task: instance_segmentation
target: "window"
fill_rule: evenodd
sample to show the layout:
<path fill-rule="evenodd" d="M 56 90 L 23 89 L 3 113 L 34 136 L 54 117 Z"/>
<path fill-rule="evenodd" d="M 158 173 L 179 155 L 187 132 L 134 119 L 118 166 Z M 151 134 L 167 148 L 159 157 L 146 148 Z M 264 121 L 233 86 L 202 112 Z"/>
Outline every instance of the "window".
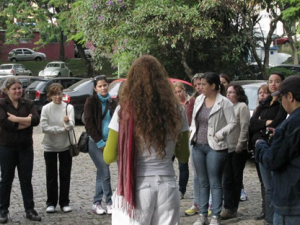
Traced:
<path fill-rule="evenodd" d="M 1 69 L 5 70 L 9 69 L 12 69 L 12 65 L 3 65 L 2 64 Z"/>
<path fill-rule="evenodd" d="M 32 52 L 31 51 L 24 49 L 24 54 L 30 54 L 31 56 Z"/>
<path fill-rule="evenodd" d="M 18 49 L 14 52 L 18 55 L 19 55 L 23 54 L 23 50 L 22 49 Z"/>

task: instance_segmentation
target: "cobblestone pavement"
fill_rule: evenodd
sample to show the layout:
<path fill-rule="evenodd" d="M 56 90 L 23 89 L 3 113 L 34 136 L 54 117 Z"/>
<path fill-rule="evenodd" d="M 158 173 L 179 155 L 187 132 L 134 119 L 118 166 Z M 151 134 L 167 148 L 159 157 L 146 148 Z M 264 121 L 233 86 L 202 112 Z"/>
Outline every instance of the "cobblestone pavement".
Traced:
<path fill-rule="evenodd" d="M 111 224 L 111 217 L 106 215 L 102 216 L 93 214 L 91 210 L 95 186 L 96 169 L 88 154 L 81 154 L 77 157 L 73 159 L 72 177 L 71 181 L 70 200 L 70 205 L 74 211 L 64 214 L 58 207 L 56 213 L 48 215 L 45 211 L 46 193 L 45 166 L 41 144 L 43 136 L 39 127 L 34 129 L 34 145 L 35 155 L 33 177 L 33 182 L 35 202 L 35 208 L 42 218 L 42 222 L 31 222 L 24 218 L 24 211 L 17 172 L 13 185 L 11 197 L 11 202 L 9 220 L 9 224 L 62 224 L 66 225 L 71 224 L 85 224 L 83 225 L 97 224 L 102 225 Z M 260 188 L 253 161 L 249 160 L 247 163 L 244 176 L 244 181 L 245 189 L 248 195 L 248 201 L 241 202 L 237 218 L 221 222 L 221 224 L 231 224 L 248 225 L 253 224 L 262 225 L 263 221 L 256 221 L 252 218 L 259 213 L 261 208 Z M 184 217 L 184 211 L 193 205 L 192 174 L 190 176 L 186 196 L 181 202 L 181 224 L 186 225 L 191 225 L 197 220 L 197 216 Z M 113 191 L 116 187 L 117 179 L 117 170 L 116 163 L 111 165 L 111 178 Z M 83 125 L 78 125 L 75 130 L 77 138 L 84 129 Z M 178 168 L 176 161 L 174 167 Z"/>

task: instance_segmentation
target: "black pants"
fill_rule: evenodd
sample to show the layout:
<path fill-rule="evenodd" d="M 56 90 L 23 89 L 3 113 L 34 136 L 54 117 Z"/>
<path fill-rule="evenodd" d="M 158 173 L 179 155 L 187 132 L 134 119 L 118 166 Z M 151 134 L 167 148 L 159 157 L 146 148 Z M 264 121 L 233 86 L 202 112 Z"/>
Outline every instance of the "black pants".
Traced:
<path fill-rule="evenodd" d="M 183 194 L 187 193 L 186 192 L 186 188 L 188 183 L 189 175 L 189 171 L 188 162 L 184 163 L 183 163 L 178 160 L 179 168 L 179 191 Z M 174 161 L 175 157 L 176 156 L 173 156 L 172 161 Z"/>
<path fill-rule="evenodd" d="M 237 212 L 238 207 L 239 205 L 241 190 L 243 186 L 243 173 L 247 159 L 247 151 L 245 150 L 240 153 L 232 152 L 228 154 L 228 157 L 225 166 L 223 174 L 223 182 L 224 204 L 224 208 L 232 212 L 233 213 Z"/>
<path fill-rule="evenodd" d="M 59 159 L 59 178 L 60 182 L 59 203 L 60 207 L 68 206 L 70 201 L 69 198 L 70 182 L 71 176 L 72 158 L 68 150 L 61 152 L 44 152 L 44 156 L 46 165 L 46 173 L 47 195 L 47 203 L 46 201 L 47 206 L 52 206 L 56 207 L 58 200 L 58 178 L 57 163 L 57 159 Z"/>
<path fill-rule="evenodd" d="M 33 162 L 34 155 L 33 152 L 33 147 L 31 146 L 20 148 L 22 147 L 6 147 L 0 146 L 0 166 L 1 170 L 0 189 L 0 212 L 7 212 L 10 205 L 10 196 L 13 182 L 15 174 L 15 168 L 17 167 L 23 201 L 25 212 L 27 212 L 34 209 L 33 190 L 31 180 L 32 180 Z"/>

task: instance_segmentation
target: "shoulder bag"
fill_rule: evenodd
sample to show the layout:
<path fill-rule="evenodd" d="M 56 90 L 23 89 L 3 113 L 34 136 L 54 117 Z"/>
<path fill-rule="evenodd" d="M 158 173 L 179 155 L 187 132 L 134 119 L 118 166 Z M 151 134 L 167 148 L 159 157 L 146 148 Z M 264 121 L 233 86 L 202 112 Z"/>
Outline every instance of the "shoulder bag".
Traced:
<path fill-rule="evenodd" d="M 71 157 L 75 157 L 79 155 L 80 152 L 79 151 L 76 139 L 76 137 L 74 129 L 71 132 L 72 132 L 74 136 L 75 143 L 73 145 L 72 143 L 70 135 L 70 132 L 69 131 L 67 131 L 69 139 L 70 144 L 69 149 Z M 66 116 L 68 115 L 67 112 L 68 103 L 66 106 Z"/>

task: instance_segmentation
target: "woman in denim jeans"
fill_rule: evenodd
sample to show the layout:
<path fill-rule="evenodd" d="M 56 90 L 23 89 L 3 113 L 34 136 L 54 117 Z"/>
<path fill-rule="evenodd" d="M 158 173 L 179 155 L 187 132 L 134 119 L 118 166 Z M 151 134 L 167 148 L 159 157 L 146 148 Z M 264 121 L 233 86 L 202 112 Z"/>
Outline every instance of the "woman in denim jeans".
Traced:
<path fill-rule="evenodd" d="M 211 72 L 206 72 L 201 79 L 202 94 L 196 99 L 193 113 L 190 138 L 194 145 L 192 153 L 192 157 L 194 166 L 199 179 L 200 191 L 200 211 L 198 220 L 193 225 L 201 225 L 207 223 L 208 205 L 210 189 L 212 196 L 212 211 L 210 224 L 215 225 L 219 224 L 223 193 L 222 188 L 222 175 L 228 151 L 227 136 L 234 128 L 236 124 L 233 105 L 228 99 L 219 93 L 220 83 L 219 74 Z"/>
<path fill-rule="evenodd" d="M 93 82 L 94 86 L 94 91 L 93 95 L 86 99 L 84 108 L 85 126 L 87 132 L 90 136 L 89 145 L 89 154 L 97 168 L 96 187 L 96 191 L 93 202 L 92 211 L 97 214 L 111 214 L 112 210 L 112 202 L 111 198 L 112 194 L 109 165 L 106 164 L 103 159 L 103 150 L 105 146 L 108 135 L 108 125 L 114 112 L 116 105 L 114 101 L 111 98 L 108 92 L 108 84 L 107 79 L 105 75 L 101 75 L 94 78 Z M 104 195 L 106 202 L 106 210 L 102 204 L 102 199 Z"/>

